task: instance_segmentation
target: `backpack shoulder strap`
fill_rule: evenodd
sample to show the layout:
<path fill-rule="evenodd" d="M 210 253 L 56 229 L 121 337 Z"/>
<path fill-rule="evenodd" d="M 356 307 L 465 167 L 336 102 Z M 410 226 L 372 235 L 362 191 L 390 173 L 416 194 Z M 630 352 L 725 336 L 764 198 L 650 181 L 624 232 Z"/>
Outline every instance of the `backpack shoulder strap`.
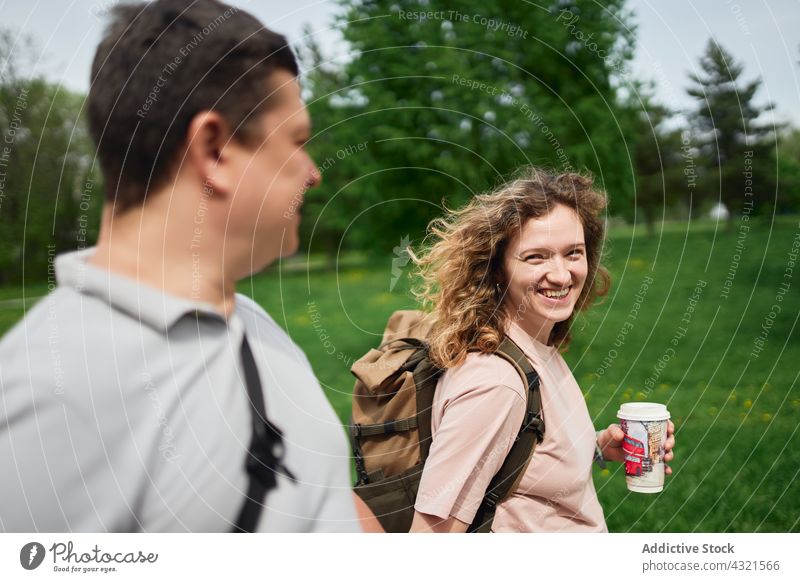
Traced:
<path fill-rule="evenodd" d="M 432 431 L 431 426 L 433 401 L 439 378 L 443 375 L 443 371 L 434 364 L 427 354 L 427 348 L 425 348 L 423 357 L 414 371 L 414 380 L 416 391 L 417 423 L 418 427 L 420 459 L 424 465 L 428 457 L 432 441 Z"/>
<path fill-rule="evenodd" d="M 542 411 L 539 376 L 522 351 L 510 338 L 505 337 L 495 354 L 513 364 L 523 380 L 527 393 L 526 412 L 519 432 L 503 464 L 490 483 L 482 502 L 468 531 L 483 533 L 489 532 L 493 521 L 497 504 L 508 496 L 518 485 L 529 463 L 536 445 L 543 439 L 545 428 Z"/>
<path fill-rule="evenodd" d="M 245 379 L 251 411 L 251 425 L 252 429 L 251 440 L 245 464 L 248 480 L 248 489 L 244 503 L 241 508 L 237 519 L 231 531 L 235 533 L 254 532 L 258 526 L 266 494 L 277 486 L 276 473 L 280 472 L 292 480 L 296 480 L 293 474 L 281 463 L 284 449 L 282 431 L 268 420 L 266 416 L 263 392 L 259 372 L 245 334 L 242 344 L 241 353 L 244 369 Z"/>

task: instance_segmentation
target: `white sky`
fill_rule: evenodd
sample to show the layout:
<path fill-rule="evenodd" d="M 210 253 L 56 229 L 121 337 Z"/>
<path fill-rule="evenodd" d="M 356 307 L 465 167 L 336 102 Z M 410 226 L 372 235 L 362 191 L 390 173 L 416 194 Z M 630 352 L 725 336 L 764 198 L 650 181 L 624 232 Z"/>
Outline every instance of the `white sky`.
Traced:
<path fill-rule="evenodd" d="M 760 102 L 773 101 L 776 105 L 776 117 L 800 125 L 800 0 L 630 0 L 629 6 L 635 10 L 639 29 L 637 55 L 633 64 L 635 75 L 657 81 L 657 98 L 675 109 L 691 107 L 692 102 L 685 92 L 688 71 L 695 70 L 708 39 L 712 35 L 740 61 L 745 64 L 744 80 L 761 77 L 765 84 L 757 97 Z M 32 34 L 44 56 L 37 65 L 48 77 L 78 91 L 86 92 L 92 58 L 104 26 L 102 11 L 116 2 L 112 0 L 0 0 L 1 25 Z M 247 9 L 276 31 L 286 34 L 293 43 L 300 41 L 302 24 L 307 21 L 319 36 L 323 47 L 330 56 L 347 54 L 347 47 L 330 25 L 337 6 L 329 0 L 299 0 L 285 1 L 233 0 L 228 3 Z"/>

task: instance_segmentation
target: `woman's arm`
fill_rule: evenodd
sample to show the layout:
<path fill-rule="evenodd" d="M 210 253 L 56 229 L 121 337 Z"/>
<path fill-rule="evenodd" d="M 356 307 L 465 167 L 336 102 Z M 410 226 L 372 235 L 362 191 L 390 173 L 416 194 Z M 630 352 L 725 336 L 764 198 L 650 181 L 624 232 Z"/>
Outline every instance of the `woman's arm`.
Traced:
<path fill-rule="evenodd" d="M 453 517 L 444 520 L 438 517 L 422 513 L 415 511 L 414 517 L 410 531 L 412 533 L 464 533 L 468 530 L 469 525 Z"/>

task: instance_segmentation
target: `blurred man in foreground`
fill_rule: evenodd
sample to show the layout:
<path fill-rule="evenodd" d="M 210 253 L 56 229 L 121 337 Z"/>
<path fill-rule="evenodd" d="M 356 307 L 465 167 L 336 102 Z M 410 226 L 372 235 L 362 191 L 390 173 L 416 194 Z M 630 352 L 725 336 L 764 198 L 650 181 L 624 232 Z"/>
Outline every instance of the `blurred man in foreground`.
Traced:
<path fill-rule="evenodd" d="M 243 11 L 212 0 L 159 2 L 117 6 L 95 56 L 87 105 L 90 129 L 106 184 L 106 205 L 98 246 L 56 257 L 57 288 L 37 304 L 0 343 L 0 459 L 6 475 L 0 487 L 0 528 L 9 531 L 361 531 L 357 508 L 364 510 L 350 489 L 349 452 L 342 428 L 302 352 L 260 306 L 235 291 L 236 282 L 297 250 L 303 192 L 319 183 L 320 175 L 304 147 L 311 130 L 296 78 L 299 69 L 286 40 Z"/>

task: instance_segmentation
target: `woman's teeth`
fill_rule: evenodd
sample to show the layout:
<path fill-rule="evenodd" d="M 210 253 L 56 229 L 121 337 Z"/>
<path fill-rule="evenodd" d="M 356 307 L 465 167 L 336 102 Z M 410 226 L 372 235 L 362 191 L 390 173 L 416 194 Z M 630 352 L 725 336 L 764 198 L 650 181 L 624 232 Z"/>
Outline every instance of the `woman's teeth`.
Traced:
<path fill-rule="evenodd" d="M 539 292 L 549 298 L 558 299 L 565 297 L 571 289 L 571 287 L 559 291 L 543 290 L 539 290 Z"/>

